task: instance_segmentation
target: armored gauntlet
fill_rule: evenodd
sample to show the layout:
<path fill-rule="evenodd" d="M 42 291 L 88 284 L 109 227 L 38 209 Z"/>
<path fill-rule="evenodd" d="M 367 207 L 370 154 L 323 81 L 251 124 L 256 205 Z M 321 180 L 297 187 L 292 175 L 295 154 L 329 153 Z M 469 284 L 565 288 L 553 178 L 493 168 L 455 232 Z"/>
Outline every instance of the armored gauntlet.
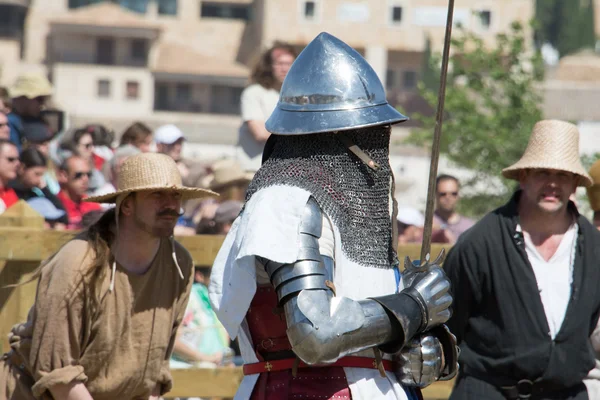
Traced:
<path fill-rule="evenodd" d="M 397 378 L 403 385 L 423 388 L 438 380 L 450 380 L 457 374 L 458 368 L 458 348 L 455 337 L 444 324 L 428 332 L 422 333 L 414 338 L 403 348 L 393 356 L 394 366 L 394 372 Z"/>

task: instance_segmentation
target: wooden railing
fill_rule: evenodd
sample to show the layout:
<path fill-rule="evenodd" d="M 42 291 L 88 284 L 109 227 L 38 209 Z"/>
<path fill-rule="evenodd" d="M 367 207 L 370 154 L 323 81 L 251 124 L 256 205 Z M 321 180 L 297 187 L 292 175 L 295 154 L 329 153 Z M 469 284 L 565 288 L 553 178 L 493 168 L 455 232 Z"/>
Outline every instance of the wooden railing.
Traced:
<path fill-rule="evenodd" d="M 70 232 L 46 230 L 43 227 L 43 218 L 21 200 L 0 215 L 0 349 L 2 353 L 8 350 L 7 334 L 13 325 L 25 320 L 35 298 L 36 281 L 15 287 L 4 287 L 28 281 L 41 261 L 49 257 L 74 235 Z M 243 376 L 240 368 L 218 368 L 214 369 L 195 368 L 173 370 L 174 386 L 168 397 L 215 397 L 228 398 L 233 397 Z M 211 265 L 223 241 L 223 236 L 199 235 L 176 238 L 190 251 L 196 265 Z M 438 382 L 424 390 L 424 399 L 448 399 L 453 382 Z M 418 258 L 421 248 L 416 245 L 405 245 L 398 250 L 402 257 L 407 255 L 413 258 Z M 441 246 L 433 246 L 432 251 L 434 256 L 441 250 Z"/>

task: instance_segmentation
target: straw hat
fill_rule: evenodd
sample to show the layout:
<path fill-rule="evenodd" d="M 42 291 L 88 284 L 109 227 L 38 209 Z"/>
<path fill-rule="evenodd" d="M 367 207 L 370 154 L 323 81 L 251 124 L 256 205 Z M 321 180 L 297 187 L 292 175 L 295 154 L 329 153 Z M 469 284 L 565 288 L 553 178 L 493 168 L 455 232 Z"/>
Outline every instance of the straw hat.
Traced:
<path fill-rule="evenodd" d="M 23 74 L 18 77 L 14 85 L 10 90 L 10 94 L 12 98 L 17 98 L 23 96 L 32 99 L 39 97 L 46 97 L 52 95 L 52 87 L 46 76 L 39 74 Z"/>
<path fill-rule="evenodd" d="M 535 124 L 527 147 L 523 155 L 520 160 L 511 166 L 502 170 L 503 176 L 510 179 L 519 180 L 519 171 L 526 169 L 552 169 L 570 172 L 579 176 L 579 186 L 591 186 L 593 182 L 582 165 L 579 155 L 579 132 L 576 126 L 567 122 L 556 120 L 543 120 Z"/>
<path fill-rule="evenodd" d="M 216 162 L 212 167 L 213 173 L 205 179 L 204 186 L 212 190 L 219 189 L 226 186 L 238 183 L 246 183 L 252 180 L 254 173 L 244 171 L 239 163 L 234 160 L 225 159 Z"/>
<path fill-rule="evenodd" d="M 595 212 L 600 210 L 600 160 L 597 160 L 590 169 L 589 173 L 594 183 L 593 185 L 587 188 L 587 193 L 591 208 Z"/>
<path fill-rule="evenodd" d="M 171 190 L 179 192 L 184 200 L 189 199 L 209 196 L 217 194 L 209 190 L 198 188 L 186 187 L 182 185 L 182 179 L 176 164 L 172 158 L 164 154 L 150 153 L 141 153 L 130 157 L 123 163 L 119 172 L 118 181 L 118 187 L 116 192 L 108 194 L 86 198 L 85 201 L 103 203 L 115 203 L 118 197 L 121 195 L 134 192 L 152 190 Z"/>

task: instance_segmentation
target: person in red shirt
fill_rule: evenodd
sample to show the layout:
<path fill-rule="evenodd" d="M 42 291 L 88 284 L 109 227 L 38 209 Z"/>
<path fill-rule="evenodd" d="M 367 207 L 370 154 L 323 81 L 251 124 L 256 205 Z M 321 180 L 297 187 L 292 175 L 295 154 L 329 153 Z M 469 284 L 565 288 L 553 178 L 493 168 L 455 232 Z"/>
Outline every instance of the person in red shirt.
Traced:
<path fill-rule="evenodd" d="M 64 161 L 61 166 L 58 177 L 61 189 L 57 196 L 63 204 L 67 212 L 68 217 L 68 221 L 67 229 L 81 229 L 82 218 L 88 212 L 100 210 L 101 206 L 97 203 L 84 202 L 83 200 L 87 197 L 86 193 L 89 187 L 89 182 L 92 172 L 89 162 L 85 159 L 79 156 L 71 156 Z"/>
<path fill-rule="evenodd" d="M 104 161 L 94 156 L 95 147 L 93 135 L 92 136 L 93 129 L 89 130 L 87 126 L 83 128 L 74 130 L 63 137 L 60 146 L 61 150 L 65 151 L 63 157 L 67 158 L 72 155 L 76 155 L 79 156 L 88 162 L 90 166 L 90 178 L 88 184 L 88 195 L 92 194 L 96 190 L 105 184 L 105 179 L 103 175 L 97 167 L 97 165 L 102 165 Z"/>
<path fill-rule="evenodd" d="M 8 187 L 8 182 L 16 178 L 19 164 L 19 155 L 17 147 L 11 142 L 8 139 L 0 138 L 0 213 L 2 213 L 14 204 L 19 200 L 14 190 Z"/>

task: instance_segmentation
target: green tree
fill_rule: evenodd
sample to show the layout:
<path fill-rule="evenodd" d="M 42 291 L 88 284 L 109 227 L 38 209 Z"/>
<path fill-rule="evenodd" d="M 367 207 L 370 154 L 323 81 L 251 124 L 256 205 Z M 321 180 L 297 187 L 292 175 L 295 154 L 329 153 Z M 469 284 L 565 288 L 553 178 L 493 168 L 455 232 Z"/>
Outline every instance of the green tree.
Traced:
<path fill-rule="evenodd" d="M 421 80 L 426 88 L 432 90 L 436 90 L 439 86 L 439 70 L 434 68 L 432 64 L 432 58 L 431 41 L 430 37 L 427 37 L 426 42 L 425 49 L 423 55 L 423 66 L 421 76 Z"/>
<path fill-rule="evenodd" d="M 479 36 L 462 28 L 458 28 L 452 41 L 453 54 L 450 60 L 451 67 L 448 74 L 445 104 L 445 117 L 441 141 L 441 153 L 457 166 L 473 171 L 474 177 L 467 182 L 462 183 L 465 189 L 461 202 L 462 212 L 475 216 L 480 216 L 506 201 L 515 188 L 515 182 L 501 178 L 501 170 L 518 160 L 526 147 L 533 125 L 542 118 L 541 95 L 537 85 L 543 80 L 543 63 L 538 52 L 531 53 L 527 46 L 523 26 L 519 23 L 513 23 L 508 33 L 497 35 L 496 45 L 493 49 L 485 45 Z M 436 117 L 415 116 L 424 127 L 412 133 L 406 141 L 418 145 L 431 145 Z M 420 82 L 420 92 L 434 109 L 437 103 L 437 90 L 428 89 Z M 431 61 L 431 66 L 439 72 L 440 59 L 437 54 Z"/>
<path fill-rule="evenodd" d="M 535 31 L 536 41 L 539 46 L 547 42 L 553 45 L 559 52 L 561 57 L 585 48 L 595 48 L 596 39 L 594 21 L 594 0 L 536 0 L 536 19 L 538 23 Z"/>

